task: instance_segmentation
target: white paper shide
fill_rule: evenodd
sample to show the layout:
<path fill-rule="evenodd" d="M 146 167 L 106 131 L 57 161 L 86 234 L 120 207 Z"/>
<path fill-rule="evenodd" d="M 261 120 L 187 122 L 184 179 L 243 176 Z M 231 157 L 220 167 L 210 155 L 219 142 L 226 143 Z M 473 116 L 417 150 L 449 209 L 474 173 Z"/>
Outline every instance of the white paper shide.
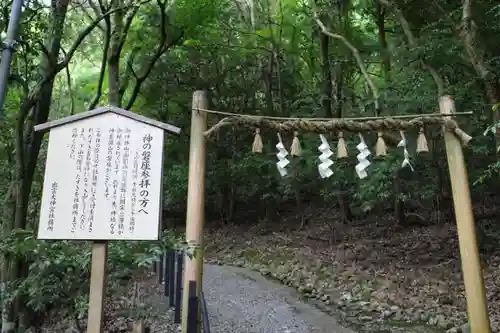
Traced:
<path fill-rule="evenodd" d="M 162 167 L 163 139 L 164 133 L 162 129 L 113 113 L 106 113 L 56 127 L 50 130 L 38 235 L 39 239 L 125 240 L 153 240 L 158 238 L 159 229 Z"/>
<path fill-rule="evenodd" d="M 323 134 L 320 134 L 321 145 L 317 149 L 322 153 L 319 157 L 320 163 L 318 166 L 318 170 L 321 177 L 322 178 L 328 178 L 333 175 L 333 172 L 330 167 L 334 164 L 332 160 L 330 159 L 333 154 L 333 153 L 330 148 L 330 146 L 326 138 Z"/>
<path fill-rule="evenodd" d="M 357 155 L 358 163 L 355 167 L 356 173 L 357 173 L 359 178 L 362 179 L 366 178 L 368 175 L 366 170 L 371 163 L 368 159 L 368 157 L 371 154 L 368 147 L 365 142 L 364 137 L 360 134 L 359 133 L 360 143 L 355 147 L 357 148 L 359 152 Z"/>
<path fill-rule="evenodd" d="M 410 162 L 410 157 L 409 153 L 407 149 L 407 143 L 406 138 L 403 131 L 401 131 L 400 134 L 402 139 L 401 140 L 398 144 L 397 146 L 399 147 L 403 147 L 404 159 L 402 163 L 402 168 L 409 166 L 409 167 L 413 172 L 414 170 L 414 169 Z"/>
<path fill-rule="evenodd" d="M 278 133 L 278 138 L 279 142 L 276 146 L 278 153 L 276 154 L 278 161 L 276 164 L 277 168 L 279 172 L 282 177 L 285 177 L 288 173 L 286 169 L 287 165 L 291 162 L 286 158 L 288 156 L 288 152 L 283 143 L 280 135 Z"/>

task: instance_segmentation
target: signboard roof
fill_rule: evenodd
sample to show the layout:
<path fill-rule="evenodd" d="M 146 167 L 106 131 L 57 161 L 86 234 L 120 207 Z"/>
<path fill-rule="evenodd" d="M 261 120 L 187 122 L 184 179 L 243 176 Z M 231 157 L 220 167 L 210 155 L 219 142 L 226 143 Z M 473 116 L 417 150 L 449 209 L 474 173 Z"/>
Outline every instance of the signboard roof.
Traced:
<path fill-rule="evenodd" d="M 181 133 L 181 129 L 175 126 L 145 117 L 130 111 L 113 106 L 109 105 L 101 107 L 89 111 L 80 113 L 60 119 L 36 125 L 34 129 L 36 132 L 40 131 L 44 132 L 60 126 L 75 122 L 107 113 L 112 113 L 120 115 L 148 125 L 160 128 L 171 134 L 179 135 Z"/>

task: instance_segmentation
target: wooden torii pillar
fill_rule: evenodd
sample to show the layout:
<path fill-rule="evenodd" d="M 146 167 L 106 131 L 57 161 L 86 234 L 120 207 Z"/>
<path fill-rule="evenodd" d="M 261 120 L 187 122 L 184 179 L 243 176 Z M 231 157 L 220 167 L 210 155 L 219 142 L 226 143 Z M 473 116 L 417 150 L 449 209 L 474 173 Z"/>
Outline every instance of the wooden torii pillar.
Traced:
<path fill-rule="evenodd" d="M 185 264 L 181 327 L 183 333 L 187 333 L 188 319 L 189 287 L 189 281 L 196 281 L 196 295 L 198 300 L 200 300 L 202 287 L 203 265 L 203 241 L 205 193 L 205 164 L 206 154 L 204 133 L 207 127 L 207 113 L 198 109 L 208 109 L 208 100 L 206 91 L 195 91 L 193 95 L 190 137 L 189 169 L 186 224 L 186 242 L 195 249 L 195 256 L 191 258 L 185 255 Z M 200 333 L 201 326 L 200 315 L 198 313 L 197 328 Z"/>
<path fill-rule="evenodd" d="M 476 237 L 475 224 L 472 209 L 467 171 L 461 143 L 454 133 L 444 128 L 444 137 L 448 162 L 454 207 L 462 266 L 463 277 L 467 302 L 467 308 L 469 321 L 472 333 L 490 333 L 491 329 L 488 314 L 487 303 L 483 277 Z M 439 101 L 440 112 L 452 116 L 455 111 L 455 105 L 451 96 L 442 96 Z"/>

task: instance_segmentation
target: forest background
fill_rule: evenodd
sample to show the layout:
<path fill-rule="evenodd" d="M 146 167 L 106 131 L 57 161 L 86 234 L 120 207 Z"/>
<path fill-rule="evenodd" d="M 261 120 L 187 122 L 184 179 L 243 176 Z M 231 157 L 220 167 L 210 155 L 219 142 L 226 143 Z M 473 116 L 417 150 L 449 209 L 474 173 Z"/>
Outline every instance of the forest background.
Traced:
<path fill-rule="evenodd" d="M 110 103 L 174 125 L 189 133 L 192 93 L 199 88 L 209 92 L 211 109 L 234 113 L 286 117 L 325 117 L 332 118 L 437 113 L 439 95 L 452 94 L 459 112 L 472 110 L 473 116 L 458 120 L 461 127 L 474 138 L 466 151 L 480 246 L 485 264 L 490 303 L 498 300 L 496 267 L 499 236 L 496 218 L 500 204 L 497 196 L 500 137 L 497 108 L 500 101 L 499 63 L 500 5 L 484 0 L 333 0 L 329 1 L 253 0 L 149 0 L 139 1 L 119 0 L 25 1 L 0 132 L 0 208 L 2 228 L 2 333 L 10 332 L 13 327 L 41 326 L 55 312 L 79 320 L 86 314 L 89 247 L 84 243 L 37 241 L 34 232 L 37 225 L 47 141 L 32 126 Z M 299 132 L 303 155 L 291 159 L 290 176 L 282 179 L 275 168 L 276 133 L 263 131 L 264 154 L 251 154 L 253 133 L 227 128 L 208 144 L 206 206 L 208 257 L 217 262 L 251 266 L 274 276 L 329 305 L 340 306 L 338 292 L 347 288 L 352 295 L 378 291 L 377 276 L 386 276 L 395 282 L 410 271 L 423 278 L 422 285 L 411 285 L 407 276 L 401 290 L 386 292 L 385 304 L 398 307 L 402 319 L 449 328 L 465 320 L 451 193 L 444 146 L 439 127 L 425 129 L 430 152 L 415 154 L 416 131 L 407 133 L 414 171 L 401 167 L 403 150 L 396 148 L 400 133 L 387 133 L 388 156 L 372 158 L 368 179 L 359 180 L 354 171 L 357 136 L 346 134 L 349 157 L 335 162 L 333 176 L 325 181 L 317 173 L 319 137 Z M 155 260 L 163 247 L 179 242 L 185 222 L 189 136 L 168 139 L 165 150 L 164 211 L 166 230 L 162 244 L 110 244 L 110 293 L 120 280 Z M 398 298 L 401 292 L 425 299 L 439 288 L 438 304 L 445 312 L 418 312 L 408 297 Z M 11 1 L 0 4 L 0 32 L 5 36 Z M 365 136 L 370 147 L 374 147 L 377 135 Z M 445 294 L 456 295 L 457 300 L 441 301 Z M 305 267 L 310 262 L 317 264 L 317 271 Z M 279 249 L 273 262 L 268 254 Z M 284 137 L 287 148 L 294 138 Z M 210 124 L 220 118 L 210 114 Z"/>

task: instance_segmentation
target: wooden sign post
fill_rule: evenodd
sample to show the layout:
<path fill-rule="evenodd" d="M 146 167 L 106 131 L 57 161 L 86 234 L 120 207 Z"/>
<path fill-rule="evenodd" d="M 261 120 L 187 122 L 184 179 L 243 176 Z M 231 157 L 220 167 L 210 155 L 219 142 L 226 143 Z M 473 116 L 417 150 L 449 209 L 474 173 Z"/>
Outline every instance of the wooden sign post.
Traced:
<path fill-rule="evenodd" d="M 164 130 L 175 135 L 181 133 L 179 128 L 141 116 L 129 111 L 108 106 L 36 126 L 34 131 L 50 131 L 43 189 L 38 235 L 38 239 L 65 240 L 93 240 L 88 319 L 87 333 L 101 333 L 103 325 L 103 306 L 108 240 L 158 240 L 161 221 L 162 204 L 161 200 L 162 182 Z"/>
<path fill-rule="evenodd" d="M 459 243 L 467 303 L 468 315 L 472 333 L 490 333 L 491 331 L 488 315 L 486 296 L 476 237 L 475 224 L 472 209 L 468 179 L 465 161 L 461 144 L 458 138 L 452 132 L 445 129 L 444 136 L 445 143 L 450 176 Z M 444 96 L 439 99 L 440 113 L 453 115 L 455 108 L 454 102 L 451 96 Z"/>

